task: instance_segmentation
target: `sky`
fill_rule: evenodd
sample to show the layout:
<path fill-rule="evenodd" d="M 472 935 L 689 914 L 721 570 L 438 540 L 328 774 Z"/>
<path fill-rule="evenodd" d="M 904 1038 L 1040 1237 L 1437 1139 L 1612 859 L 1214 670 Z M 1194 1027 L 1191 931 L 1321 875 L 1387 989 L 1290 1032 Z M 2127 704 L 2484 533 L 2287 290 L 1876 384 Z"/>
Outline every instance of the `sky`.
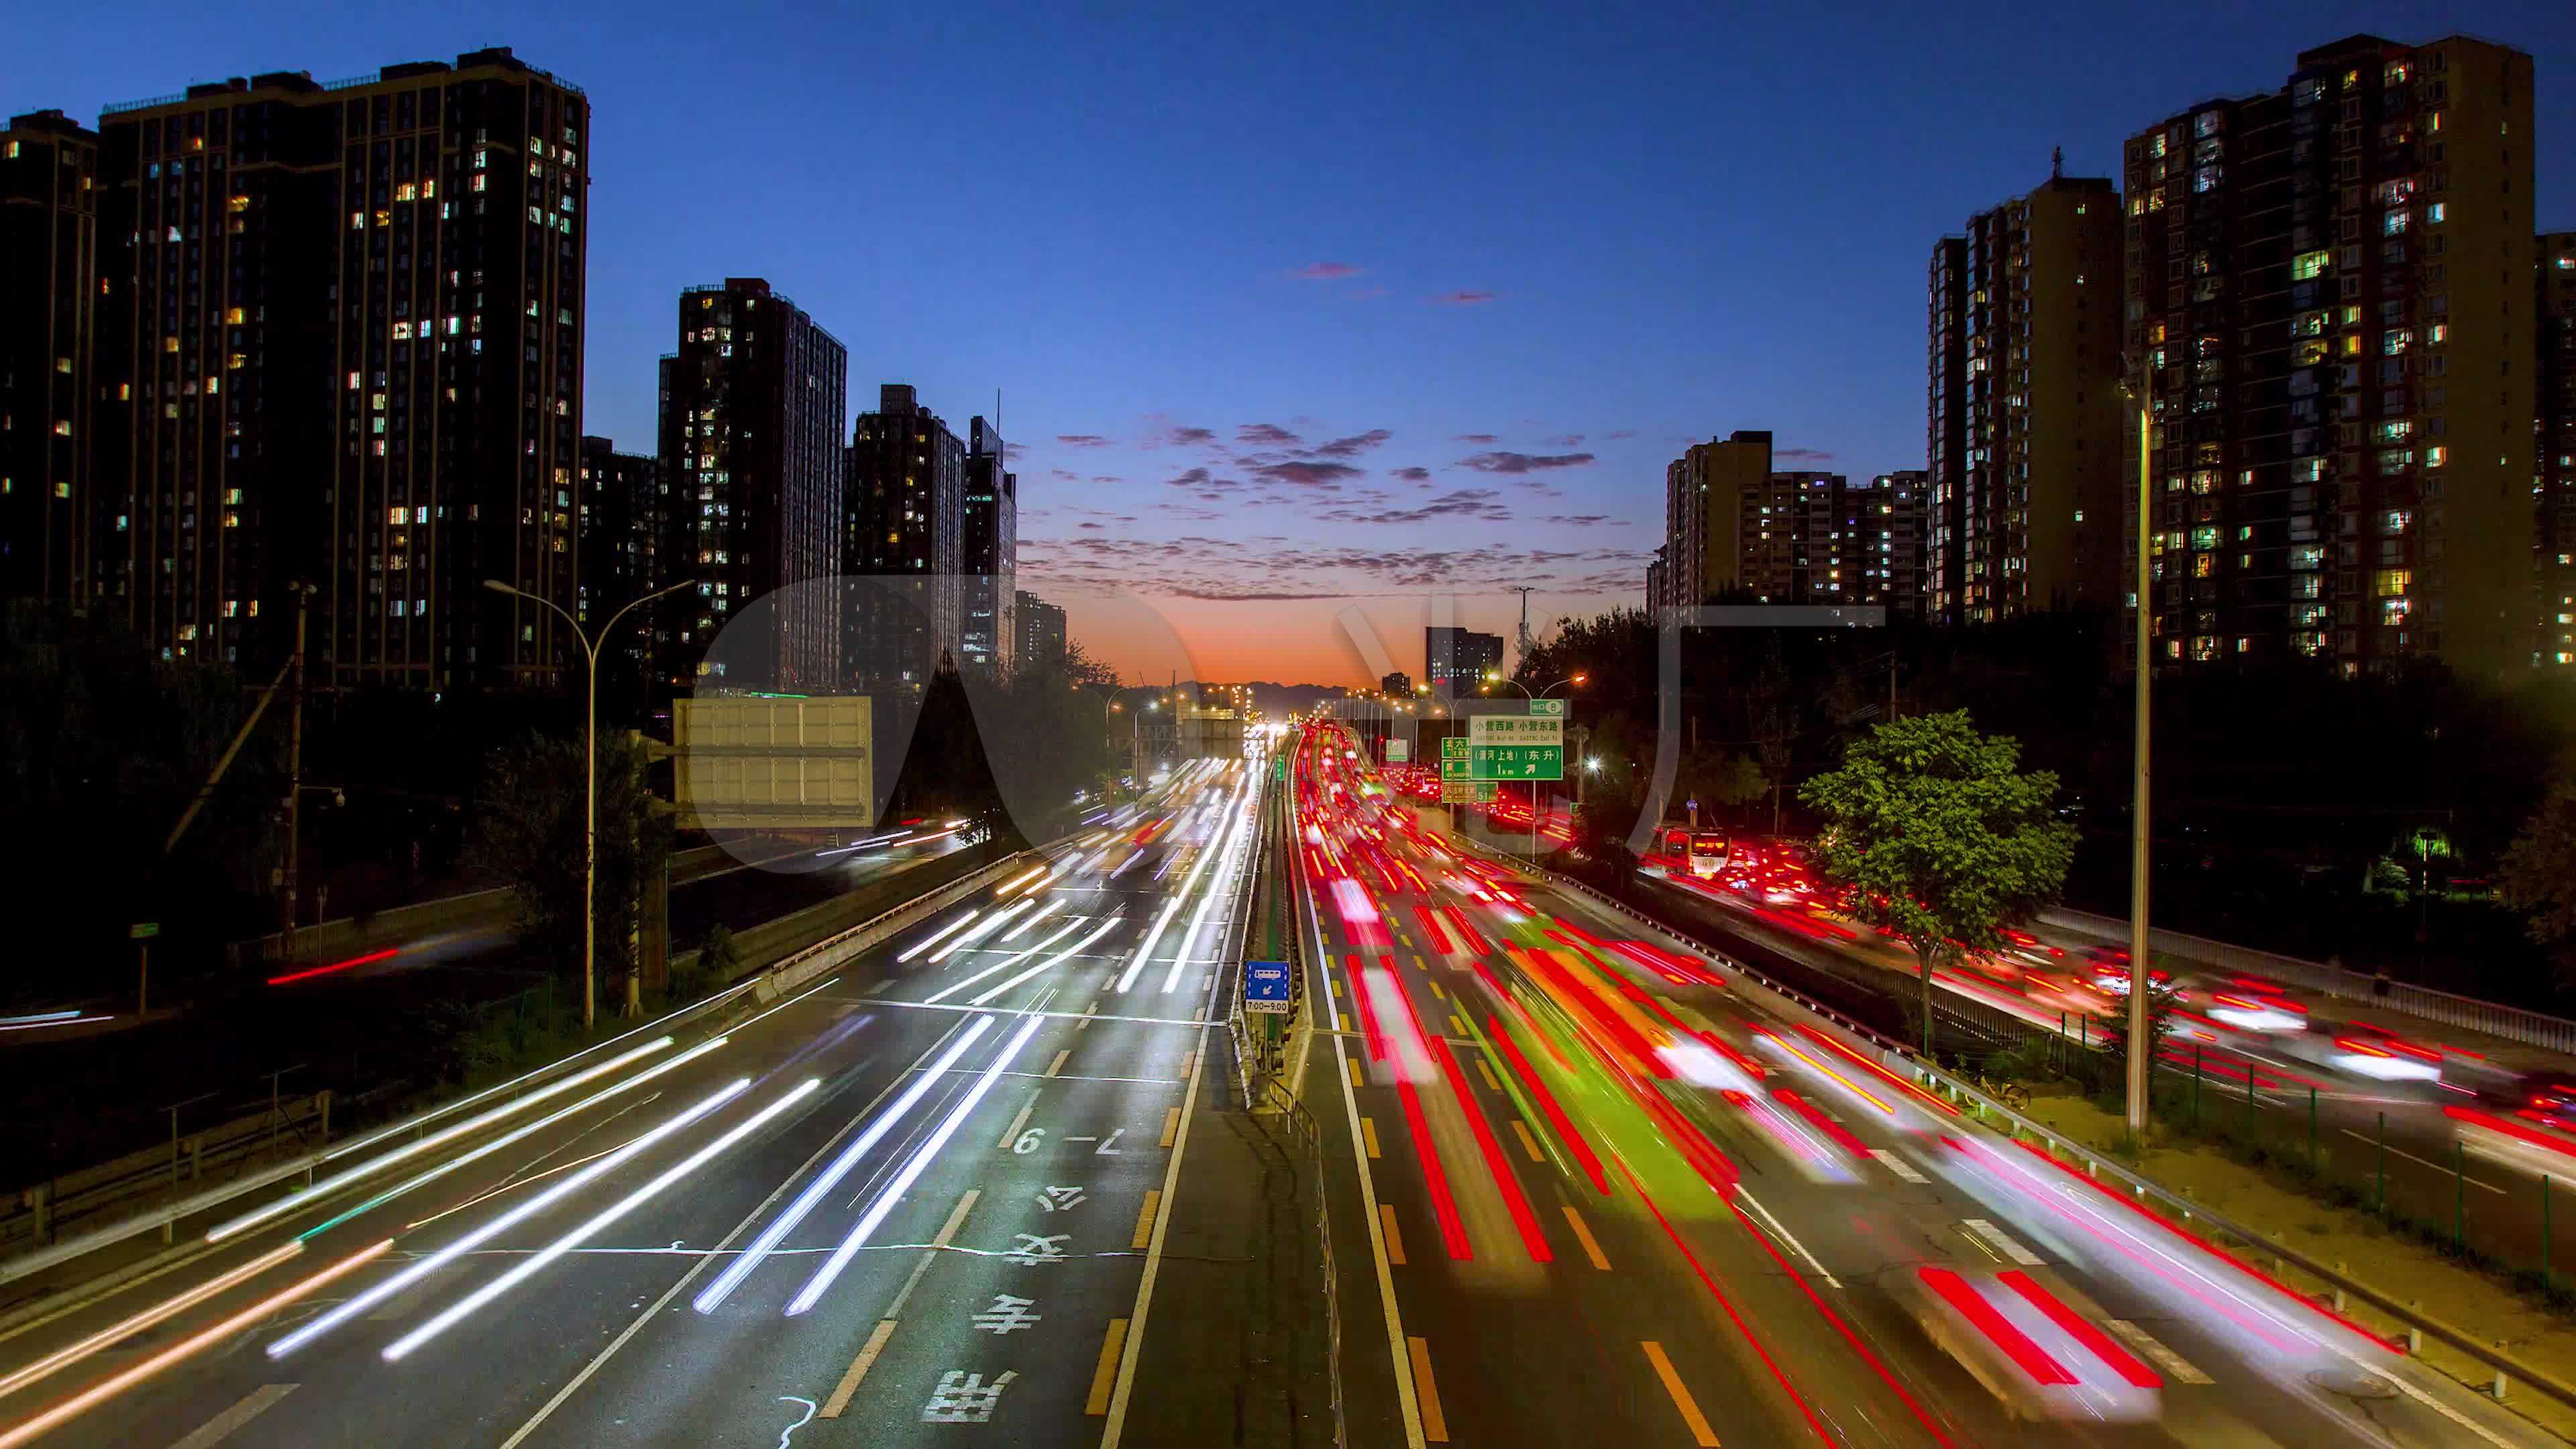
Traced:
<path fill-rule="evenodd" d="M 1948 6 L 898 6 L 630 3 L 610 6 L 146 4 L 19 7 L 0 53 L 0 106 L 94 117 L 101 105 L 258 70 L 306 70 L 324 81 L 496 44 L 584 88 L 593 103 L 585 431 L 651 450 L 656 356 L 673 348 L 680 288 L 761 275 L 848 346 L 852 410 L 874 408 L 880 382 L 907 382 L 957 430 L 995 410 L 1018 455 L 1022 586 L 1068 605 L 1074 637 L 1130 675 L 1357 684 L 1388 664 L 1420 676 L 1423 626 L 1438 617 L 1513 636 L 1527 585 L 1531 625 L 1642 601 L 1642 568 L 1661 536 L 1663 468 L 1686 444 L 1747 427 L 1773 431 L 1780 465 L 1866 475 L 1924 464 L 1925 265 L 1934 239 L 2047 177 L 2054 146 L 2071 175 L 2115 175 L 2125 137 L 2202 99 L 2281 86 L 2299 50 L 2365 31 L 2404 41 L 2464 32 L 2512 43 L 2535 57 L 2541 228 L 2576 229 L 2576 8 L 2561 3 L 2162 7 Z"/>

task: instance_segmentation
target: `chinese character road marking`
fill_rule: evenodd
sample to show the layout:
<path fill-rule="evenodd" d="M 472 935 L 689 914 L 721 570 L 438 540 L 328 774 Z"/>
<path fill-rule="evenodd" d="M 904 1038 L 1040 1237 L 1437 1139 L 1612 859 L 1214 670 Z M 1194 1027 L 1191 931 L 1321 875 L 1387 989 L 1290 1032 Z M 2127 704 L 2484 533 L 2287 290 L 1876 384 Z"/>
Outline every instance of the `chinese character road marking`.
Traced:
<path fill-rule="evenodd" d="M 1035 1300 L 997 1293 L 992 1308 L 973 1315 L 975 1327 L 1000 1336 L 1030 1326 L 1043 1317 L 1028 1311 Z"/>
<path fill-rule="evenodd" d="M 981 1423 L 989 1421 L 1005 1388 L 1016 1376 L 1015 1371 L 1004 1371 L 987 1384 L 981 1375 L 959 1371 L 947 1371 L 922 1411 L 921 1421 L 927 1423 Z"/>
<path fill-rule="evenodd" d="M 1065 1255 L 1060 1245 L 1069 1240 L 1071 1234 L 1045 1236 L 1017 1233 L 1016 1238 L 1020 1246 L 1005 1256 L 1012 1262 L 1025 1265 L 1064 1260 Z"/>
<path fill-rule="evenodd" d="M 1070 1208 L 1088 1199 L 1081 1187 L 1048 1186 L 1040 1193 L 1039 1202 L 1044 1210 L 1051 1212 Z"/>

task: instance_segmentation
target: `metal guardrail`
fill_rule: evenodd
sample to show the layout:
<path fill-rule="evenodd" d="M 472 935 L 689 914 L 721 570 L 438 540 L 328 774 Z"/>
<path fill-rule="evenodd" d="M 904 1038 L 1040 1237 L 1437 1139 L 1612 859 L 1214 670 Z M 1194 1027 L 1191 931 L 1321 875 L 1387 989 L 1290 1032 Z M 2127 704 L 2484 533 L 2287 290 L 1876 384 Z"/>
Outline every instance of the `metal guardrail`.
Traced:
<path fill-rule="evenodd" d="M 2396 982 L 2326 964 L 2177 932 L 2150 928 L 2151 948 L 2222 970 L 2274 976 L 2311 991 L 2353 1001 L 2380 1005 L 2426 1020 L 2576 1056 L 2576 1021 L 2407 983 Z M 2039 914 L 2042 923 L 2126 945 L 2130 925 L 2125 920 L 2054 907 Z"/>

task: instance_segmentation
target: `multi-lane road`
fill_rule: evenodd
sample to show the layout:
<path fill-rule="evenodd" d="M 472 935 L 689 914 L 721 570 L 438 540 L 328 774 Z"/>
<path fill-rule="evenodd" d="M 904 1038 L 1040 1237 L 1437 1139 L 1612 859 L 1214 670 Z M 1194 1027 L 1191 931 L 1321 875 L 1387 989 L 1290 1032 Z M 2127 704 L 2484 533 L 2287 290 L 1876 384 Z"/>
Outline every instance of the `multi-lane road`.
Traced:
<path fill-rule="evenodd" d="M 0 1337 L 0 1445 L 577 1445 L 942 1443 L 961 1433 L 997 1443 L 1091 1443 L 1132 1416 L 1149 1280 L 1195 1094 L 1214 1089 L 1204 1054 L 1219 959 L 1234 955 L 1255 831 L 1256 771 L 1241 762 L 1186 767 L 1137 814 L 1096 828 L 769 1007 L 744 1001 L 673 1032 L 642 1031 L 532 1086 L 477 1101 L 410 1137 L 365 1144 L 294 1195 L 236 1200 L 225 1220 L 195 1223 L 204 1251 L 141 1282 L 65 1305 Z"/>
<path fill-rule="evenodd" d="M 1904 1444 L 2497 1445 L 2536 1442 L 2537 1430 L 2041 1156 L 1971 1133 L 1837 1031 L 1621 918 L 1457 852 L 1358 774 L 1339 735 L 1320 731 L 1298 750 L 1300 860 L 1315 1001 L 1326 1004 L 1304 1082 L 1327 1136 L 1354 1443 Z"/>

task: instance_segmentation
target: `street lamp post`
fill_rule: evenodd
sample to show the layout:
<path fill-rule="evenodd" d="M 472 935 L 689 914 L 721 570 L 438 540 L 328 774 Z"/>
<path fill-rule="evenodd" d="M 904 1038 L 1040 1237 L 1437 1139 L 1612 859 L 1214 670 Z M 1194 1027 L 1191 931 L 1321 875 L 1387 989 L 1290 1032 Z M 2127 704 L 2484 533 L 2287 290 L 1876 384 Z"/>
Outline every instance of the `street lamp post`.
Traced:
<path fill-rule="evenodd" d="M 2151 506 L 2151 416 L 2148 401 L 2141 393 L 2138 414 L 2140 444 L 2137 482 L 2134 730 L 2131 951 L 2126 1084 L 2126 1119 L 2132 1137 L 2143 1145 L 2149 1112 L 2148 1091 L 2153 1043 L 2148 1039 L 2150 840 L 2150 802 L 2151 681 L 2150 640 L 2152 609 L 2150 555 Z"/>
<path fill-rule="evenodd" d="M 570 613 L 543 596 L 527 593 L 499 579 L 484 580 L 485 589 L 543 605 L 561 616 L 584 648 L 586 669 L 585 772 L 586 779 L 585 844 L 583 1027 L 590 1030 L 595 1021 L 596 851 L 596 667 L 599 644 L 621 618 L 640 605 L 692 586 L 696 580 L 686 580 L 633 600 L 610 616 L 595 641 Z M 640 1006 L 640 982 L 629 976 L 629 1008 Z"/>

